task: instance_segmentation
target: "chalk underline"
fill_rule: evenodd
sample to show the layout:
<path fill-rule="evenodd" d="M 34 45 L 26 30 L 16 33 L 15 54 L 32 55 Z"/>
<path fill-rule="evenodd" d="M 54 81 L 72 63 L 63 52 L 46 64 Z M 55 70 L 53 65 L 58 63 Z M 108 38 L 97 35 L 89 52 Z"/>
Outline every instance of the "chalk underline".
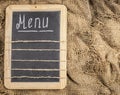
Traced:
<path fill-rule="evenodd" d="M 33 32 L 54 32 L 54 30 L 18 30 L 18 32 L 30 32 L 28 33 Z"/>

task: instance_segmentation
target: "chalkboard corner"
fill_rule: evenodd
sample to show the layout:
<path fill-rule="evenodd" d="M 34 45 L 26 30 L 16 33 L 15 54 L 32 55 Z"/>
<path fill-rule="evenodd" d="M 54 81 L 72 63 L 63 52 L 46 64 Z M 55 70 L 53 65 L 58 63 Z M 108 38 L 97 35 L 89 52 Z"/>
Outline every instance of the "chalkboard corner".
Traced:
<path fill-rule="evenodd" d="M 67 85 L 67 83 L 65 83 L 61 85 L 60 89 L 65 89 Z"/>
<path fill-rule="evenodd" d="M 61 5 L 62 8 L 67 11 L 67 7 L 65 5 Z"/>
<path fill-rule="evenodd" d="M 14 5 L 9 5 L 8 7 L 7 5 L 6 12 L 8 12 L 12 9 Z"/>
<path fill-rule="evenodd" d="M 11 89 L 11 86 L 5 78 L 4 85 L 4 87 L 7 89 Z"/>

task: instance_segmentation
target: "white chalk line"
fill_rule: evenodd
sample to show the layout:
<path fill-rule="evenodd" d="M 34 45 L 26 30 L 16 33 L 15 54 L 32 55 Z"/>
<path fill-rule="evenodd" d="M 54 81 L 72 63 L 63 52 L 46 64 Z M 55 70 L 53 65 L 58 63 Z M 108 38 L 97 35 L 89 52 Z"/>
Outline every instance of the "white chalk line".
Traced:
<path fill-rule="evenodd" d="M 19 70 L 23 71 L 21 70 L 26 71 L 67 71 L 64 69 L 29 69 L 31 68 L 23 69 L 19 68 L 15 68 L 10 70 Z"/>
<path fill-rule="evenodd" d="M 30 62 L 28 61 L 35 62 L 33 61 L 44 62 L 65 62 L 67 61 L 55 60 L 23 60 L 13 59 L 10 61 L 26 61 Z"/>
<path fill-rule="evenodd" d="M 55 32 L 52 30 L 18 30 L 18 32 L 27 33 L 31 33 L 34 32 L 32 33 L 37 32 Z"/>
<path fill-rule="evenodd" d="M 11 49 L 14 51 L 67 51 L 64 49 Z"/>
<path fill-rule="evenodd" d="M 35 77 L 31 76 L 15 76 L 10 78 L 31 78 L 36 79 L 45 78 L 49 78 L 53 79 L 54 78 L 65 79 L 65 77 L 58 77 L 46 76 L 48 77 L 43 76 L 39 76 Z"/>
<path fill-rule="evenodd" d="M 56 43 L 65 42 L 67 41 L 61 41 L 49 40 L 18 40 L 16 41 L 12 41 L 12 43 L 19 43 L 20 42 L 24 43 L 37 42 L 52 42 Z"/>

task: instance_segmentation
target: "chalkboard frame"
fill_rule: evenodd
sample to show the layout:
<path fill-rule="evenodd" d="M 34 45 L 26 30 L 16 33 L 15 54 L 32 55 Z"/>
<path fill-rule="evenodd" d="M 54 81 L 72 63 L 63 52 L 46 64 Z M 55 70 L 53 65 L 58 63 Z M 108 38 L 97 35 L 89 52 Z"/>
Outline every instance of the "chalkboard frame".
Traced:
<path fill-rule="evenodd" d="M 67 57 L 66 59 L 67 53 L 67 10 L 65 6 L 63 5 L 11 5 L 7 7 L 6 12 L 6 17 L 5 34 L 5 41 L 4 58 L 4 84 L 6 88 L 11 89 L 63 89 L 66 85 L 66 78 L 67 80 L 66 71 L 66 67 Z M 53 82 L 55 83 L 49 82 L 26 82 L 28 83 L 24 82 L 11 82 L 11 49 L 12 33 L 12 14 L 14 11 L 18 11 L 17 12 L 21 11 L 25 12 L 23 11 L 31 11 L 29 12 L 36 11 L 59 11 L 61 12 L 60 17 L 60 50 L 64 49 L 64 51 L 60 51 L 60 81 L 58 82 Z"/>

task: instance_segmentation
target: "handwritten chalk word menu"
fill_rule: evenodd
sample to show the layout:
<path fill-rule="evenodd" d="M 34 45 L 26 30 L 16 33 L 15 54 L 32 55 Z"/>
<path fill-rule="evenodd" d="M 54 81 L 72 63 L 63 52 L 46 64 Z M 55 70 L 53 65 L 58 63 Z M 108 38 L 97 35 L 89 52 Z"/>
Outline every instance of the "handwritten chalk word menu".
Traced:
<path fill-rule="evenodd" d="M 4 65 L 5 63 L 4 72 L 4 83 L 6 87 L 6 88 L 11 89 L 61 89 L 65 87 L 66 85 L 66 50 L 67 52 L 66 43 L 67 42 L 66 38 L 67 32 L 66 34 L 67 24 L 67 14 L 66 7 L 63 5 L 11 5 L 7 7 L 6 12 L 6 20 L 5 41 L 5 48 Z"/>

